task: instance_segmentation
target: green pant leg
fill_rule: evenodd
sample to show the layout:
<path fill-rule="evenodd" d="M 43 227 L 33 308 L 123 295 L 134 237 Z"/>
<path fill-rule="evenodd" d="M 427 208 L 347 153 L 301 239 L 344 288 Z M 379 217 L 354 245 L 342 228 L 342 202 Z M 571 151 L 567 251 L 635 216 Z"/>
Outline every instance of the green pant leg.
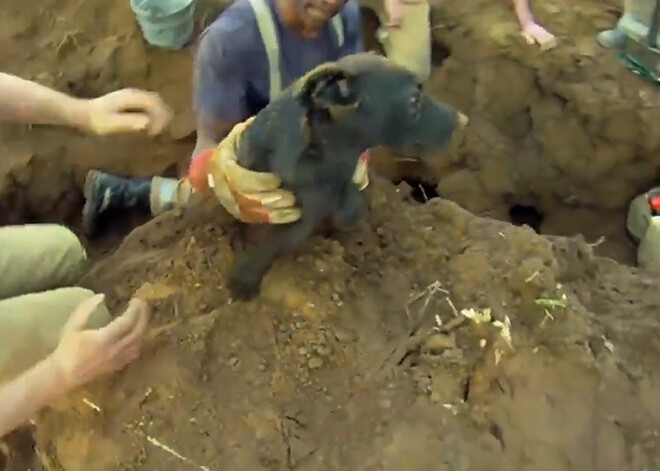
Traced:
<path fill-rule="evenodd" d="M 78 281 L 86 266 L 87 260 L 86 252 L 75 234 L 63 226 L 47 224 L 36 225 L 10 226 L 0 228 L 0 299 L 1 299 L 73 285 Z"/>

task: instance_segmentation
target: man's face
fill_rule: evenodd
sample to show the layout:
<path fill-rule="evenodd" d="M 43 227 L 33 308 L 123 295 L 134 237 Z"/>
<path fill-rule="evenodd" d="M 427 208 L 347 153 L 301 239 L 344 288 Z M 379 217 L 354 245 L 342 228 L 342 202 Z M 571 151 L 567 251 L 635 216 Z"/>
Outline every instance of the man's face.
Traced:
<path fill-rule="evenodd" d="M 346 2 L 346 0 L 291 0 L 296 4 L 298 17 L 303 26 L 304 33 L 315 35 L 327 21 L 340 11 Z"/>

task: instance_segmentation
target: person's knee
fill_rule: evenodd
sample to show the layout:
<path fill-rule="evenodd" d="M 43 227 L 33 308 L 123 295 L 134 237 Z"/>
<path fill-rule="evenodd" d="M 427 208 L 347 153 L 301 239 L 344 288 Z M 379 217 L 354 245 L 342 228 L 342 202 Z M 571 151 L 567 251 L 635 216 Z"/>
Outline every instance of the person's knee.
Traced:
<path fill-rule="evenodd" d="M 76 307 L 89 298 L 96 296 L 97 293 L 88 289 L 77 287 L 72 287 L 70 288 L 63 288 L 56 291 L 58 292 L 60 301 L 65 310 L 68 309 L 71 314 L 75 311 Z M 101 328 L 109 323 L 112 318 L 105 304 L 101 303 L 95 310 L 90 317 L 86 328 L 93 329 Z"/>
<path fill-rule="evenodd" d="M 53 238 L 56 244 L 56 249 L 62 253 L 69 264 L 72 270 L 80 274 L 86 266 L 88 259 L 86 250 L 77 236 L 69 229 L 63 226 L 57 225 L 52 225 L 53 234 Z"/>
<path fill-rule="evenodd" d="M 93 291 L 79 287 L 67 287 L 19 296 L 0 301 L 0 330 L 22 332 L 28 332 L 38 336 L 59 337 L 60 330 L 66 323 L 71 315 L 82 302 L 96 295 Z M 90 317 L 88 328 L 98 328 L 107 324 L 111 318 L 106 306 L 102 303 Z"/>
<path fill-rule="evenodd" d="M 64 276 L 68 279 L 70 283 L 75 283 L 82 275 L 87 266 L 88 259 L 86 250 L 77 236 L 69 229 L 63 226 L 57 225 L 54 225 L 44 228 L 51 231 L 50 235 L 53 254 L 61 258 L 65 272 Z"/>
<path fill-rule="evenodd" d="M 18 296 L 0 301 L 0 381 L 13 377 L 47 356 L 57 347 L 62 334 L 62 330 L 78 306 L 85 300 L 95 296 L 94 292 L 83 288 L 71 287 Z M 105 305 L 101 303 L 90 316 L 85 328 L 94 329 L 103 327 L 111 321 L 111 317 Z"/>
<path fill-rule="evenodd" d="M 51 224 L 38 224 L 36 225 L 12 226 L 0 229 L 0 274 L 2 278 L 0 285 L 0 298 L 14 297 L 33 292 L 40 292 L 64 286 L 70 286 L 76 283 L 86 268 L 87 256 L 85 250 L 75 234 L 63 226 Z"/>

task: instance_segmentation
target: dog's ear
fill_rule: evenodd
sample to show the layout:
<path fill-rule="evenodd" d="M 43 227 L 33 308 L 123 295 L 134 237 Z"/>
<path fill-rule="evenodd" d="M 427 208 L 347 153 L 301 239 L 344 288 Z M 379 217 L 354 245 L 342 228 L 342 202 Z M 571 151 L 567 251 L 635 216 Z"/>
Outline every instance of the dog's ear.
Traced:
<path fill-rule="evenodd" d="M 309 72 L 298 81 L 294 93 L 307 110 L 326 110 L 334 121 L 339 120 L 354 112 L 357 108 L 359 103 L 355 77 L 335 63 L 326 63 Z"/>

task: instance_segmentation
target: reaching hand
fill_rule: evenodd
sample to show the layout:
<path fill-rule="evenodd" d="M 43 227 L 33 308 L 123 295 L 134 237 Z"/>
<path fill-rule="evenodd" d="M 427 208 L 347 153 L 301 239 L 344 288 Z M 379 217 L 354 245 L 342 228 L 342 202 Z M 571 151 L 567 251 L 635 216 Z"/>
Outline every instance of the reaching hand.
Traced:
<path fill-rule="evenodd" d="M 97 295 L 81 303 L 72 314 L 64 328 L 60 342 L 52 357 L 54 364 L 61 370 L 66 388 L 75 388 L 106 374 L 119 370 L 140 356 L 143 337 L 146 330 L 149 314 L 149 306 L 143 301 L 135 298 L 131 300 L 125 312 L 108 325 L 98 330 L 83 330 L 91 314 L 104 300 L 104 295 Z"/>
<path fill-rule="evenodd" d="M 533 45 L 534 43 L 538 43 L 542 50 L 547 50 L 557 46 L 557 41 L 556 37 L 539 24 L 532 22 L 523 29 L 521 33 L 529 45 Z"/>
<path fill-rule="evenodd" d="M 160 134 L 172 118 L 172 112 L 158 94 L 135 89 L 122 89 L 86 102 L 86 108 L 85 118 L 82 127 L 87 131 L 101 135 L 145 131 L 152 136 Z"/>

